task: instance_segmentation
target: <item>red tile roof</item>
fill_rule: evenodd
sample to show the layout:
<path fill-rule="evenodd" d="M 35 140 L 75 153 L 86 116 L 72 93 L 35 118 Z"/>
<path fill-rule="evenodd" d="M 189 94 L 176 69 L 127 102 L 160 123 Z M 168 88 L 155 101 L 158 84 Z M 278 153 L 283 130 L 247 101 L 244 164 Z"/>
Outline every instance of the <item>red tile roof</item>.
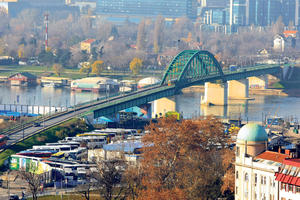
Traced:
<path fill-rule="evenodd" d="M 288 165 L 295 166 L 296 167 L 300 167 L 300 159 L 299 158 L 297 159 L 286 159 L 283 163 L 283 164 Z"/>
<path fill-rule="evenodd" d="M 299 31 L 295 30 L 287 30 L 282 33 L 286 34 L 295 34 Z"/>
<path fill-rule="evenodd" d="M 275 161 L 273 162 L 283 163 L 283 161 L 287 158 L 289 158 L 289 155 L 283 154 L 276 152 L 268 151 L 266 151 L 262 153 L 255 157 L 258 158 L 268 160 Z"/>
<path fill-rule="evenodd" d="M 275 173 L 276 179 L 274 179 L 280 182 L 289 184 L 293 185 L 300 186 L 300 179 L 299 177 L 295 177 L 290 175 L 286 175 L 281 173 Z"/>
<path fill-rule="evenodd" d="M 90 43 L 90 44 L 96 41 L 95 39 L 88 39 L 82 42 L 86 43 Z"/>

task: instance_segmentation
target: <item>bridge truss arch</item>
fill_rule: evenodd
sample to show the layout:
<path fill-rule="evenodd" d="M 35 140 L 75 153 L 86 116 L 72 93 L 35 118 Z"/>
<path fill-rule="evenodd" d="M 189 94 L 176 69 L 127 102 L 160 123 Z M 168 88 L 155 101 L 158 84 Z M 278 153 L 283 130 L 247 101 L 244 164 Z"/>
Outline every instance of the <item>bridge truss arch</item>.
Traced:
<path fill-rule="evenodd" d="M 178 54 L 172 61 L 169 65 L 166 71 L 162 80 L 161 85 L 174 84 L 174 82 L 176 86 L 182 87 L 189 84 L 189 83 L 196 82 L 200 80 L 205 79 L 212 77 L 218 76 L 223 77 L 224 74 L 220 65 L 216 59 L 213 54 L 207 51 L 199 50 L 185 50 Z"/>

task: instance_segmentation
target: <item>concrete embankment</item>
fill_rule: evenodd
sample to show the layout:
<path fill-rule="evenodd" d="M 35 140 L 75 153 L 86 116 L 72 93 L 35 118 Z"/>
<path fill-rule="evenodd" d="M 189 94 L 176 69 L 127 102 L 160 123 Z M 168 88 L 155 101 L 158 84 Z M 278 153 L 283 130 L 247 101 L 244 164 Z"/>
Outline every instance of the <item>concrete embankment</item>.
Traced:
<path fill-rule="evenodd" d="M 252 95 L 269 95 L 286 96 L 295 96 L 300 97 L 300 89 L 290 89 L 286 90 L 282 89 L 256 89 L 250 88 L 249 90 L 249 94 Z M 205 89 L 204 86 L 200 85 L 201 86 L 194 86 L 186 88 L 185 87 L 182 91 L 183 93 L 194 92 L 203 92 L 203 94 Z"/>
<path fill-rule="evenodd" d="M 289 96 L 284 90 L 280 89 L 249 89 L 249 94 L 256 95 L 269 95 L 284 96 Z"/>

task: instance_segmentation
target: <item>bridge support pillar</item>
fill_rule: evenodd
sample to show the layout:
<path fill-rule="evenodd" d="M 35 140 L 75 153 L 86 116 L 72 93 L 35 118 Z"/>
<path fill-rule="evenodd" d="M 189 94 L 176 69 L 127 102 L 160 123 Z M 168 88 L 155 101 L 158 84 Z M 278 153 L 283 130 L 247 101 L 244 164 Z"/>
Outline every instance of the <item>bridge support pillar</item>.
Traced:
<path fill-rule="evenodd" d="M 255 77 L 251 77 L 247 78 L 249 79 L 249 88 L 258 89 L 267 89 L 268 87 L 268 75 L 262 75 L 264 76 Z"/>
<path fill-rule="evenodd" d="M 249 80 L 247 79 L 243 79 L 241 80 L 234 80 L 228 81 L 228 98 L 231 99 L 247 99 L 249 96 Z"/>
<path fill-rule="evenodd" d="M 152 117 L 154 118 L 164 116 L 165 114 L 166 113 L 170 111 L 176 111 L 176 104 L 175 100 L 174 100 L 167 98 L 160 98 L 162 99 L 155 100 L 152 104 Z"/>
<path fill-rule="evenodd" d="M 204 98 L 201 98 L 201 104 L 210 105 L 227 105 L 228 97 L 228 87 L 227 83 L 223 83 L 219 84 L 207 82 L 205 84 L 205 93 Z"/>

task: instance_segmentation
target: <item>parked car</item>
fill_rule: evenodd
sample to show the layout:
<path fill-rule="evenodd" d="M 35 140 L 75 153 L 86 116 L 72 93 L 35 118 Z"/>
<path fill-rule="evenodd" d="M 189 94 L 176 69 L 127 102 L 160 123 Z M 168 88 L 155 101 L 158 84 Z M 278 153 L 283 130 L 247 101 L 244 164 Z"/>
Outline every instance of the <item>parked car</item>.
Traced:
<path fill-rule="evenodd" d="M 33 127 L 40 127 L 40 123 L 38 122 L 34 122 L 33 125 Z"/>
<path fill-rule="evenodd" d="M 12 194 L 11 196 L 10 194 L 9 200 L 19 200 L 19 196 L 14 194 Z"/>

